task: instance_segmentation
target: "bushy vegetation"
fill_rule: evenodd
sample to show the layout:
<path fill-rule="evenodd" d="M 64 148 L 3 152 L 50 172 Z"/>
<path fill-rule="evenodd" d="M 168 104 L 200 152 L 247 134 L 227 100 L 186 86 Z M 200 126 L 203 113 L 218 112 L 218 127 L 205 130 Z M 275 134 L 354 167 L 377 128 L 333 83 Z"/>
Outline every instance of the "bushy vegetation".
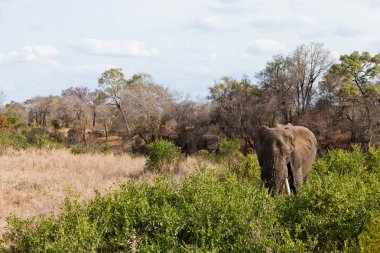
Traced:
<path fill-rule="evenodd" d="M 3 252 L 181 252 L 339 252 L 343 251 L 354 252 L 360 251 L 377 252 L 380 244 L 379 235 L 380 195 L 379 151 L 373 149 L 368 153 L 364 153 L 354 146 L 352 151 L 335 150 L 328 153 L 326 158 L 317 160 L 308 182 L 300 191 L 298 195 L 281 195 L 273 197 L 264 190 L 257 189 L 258 178 L 252 177 L 248 178 L 228 169 L 224 176 L 205 169 L 184 178 L 179 182 L 168 176 L 156 178 L 154 184 L 143 182 L 129 181 L 121 185 L 119 189 L 103 196 L 97 193 L 95 199 L 85 203 L 80 203 L 77 196 L 69 196 L 63 205 L 61 214 L 57 216 L 29 219 L 25 220 L 13 216 L 8 219 L 9 230 L 2 239 L 1 245 Z M 251 161 L 250 173 L 257 175 L 259 168 L 254 157 L 248 156 Z"/>
<path fill-rule="evenodd" d="M 160 140 L 157 140 L 147 145 L 147 160 L 146 167 L 148 170 L 159 171 L 168 170 L 170 166 L 177 166 L 180 161 L 184 159 L 184 155 L 181 151 L 181 149 L 172 142 L 164 139 Z"/>
<path fill-rule="evenodd" d="M 107 143 L 102 143 L 104 144 L 87 145 L 89 144 L 77 144 L 72 146 L 70 150 L 70 152 L 77 155 L 81 154 L 98 153 L 108 154 L 111 152 L 111 148 L 110 147 Z"/>
<path fill-rule="evenodd" d="M 35 147 L 39 149 L 58 149 L 63 147 L 62 143 L 58 139 L 58 134 L 50 132 L 45 129 L 41 128 L 32 128 L 28 129 L 21 130 L 10 129 L 4 130 L 0 130 L 0 149 L 12 148 L 17 150 L 24 149 L 31 147 Z"/>

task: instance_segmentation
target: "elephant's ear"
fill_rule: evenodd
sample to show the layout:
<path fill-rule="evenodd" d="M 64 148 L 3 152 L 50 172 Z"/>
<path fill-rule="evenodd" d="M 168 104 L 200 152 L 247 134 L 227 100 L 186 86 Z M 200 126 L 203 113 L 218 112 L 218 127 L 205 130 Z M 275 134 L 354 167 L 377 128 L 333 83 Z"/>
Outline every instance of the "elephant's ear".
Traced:
<path fill-rule="evenodd" d="M 256 132 L 256 133 L 254 136 L 254 147 L 256 151 L 260 165 L 262 164 L 262 160 L 261 153 L 262 153 L 261 151 L 264 144 L 264 140 L 267 129 L 270 129 L 266 126 L 261 126 Z"/>
<path fill-rule="evenodd" d="M 293 130 L 288 126 L 284 126 L 282 134 L 282 139 L 286 146 L 288 150 L 286 151 L 289 153 L 290 153 L 294 152 L 295 148 L 295 138 L 296 138 Z"/>
<path fill-rule="evenodd" d="M 308 129 L 304 127 L 298 126 L 294 126 L 295 140 L 294 139 L 295 150 L 295 154 L 298 158 L 297 160 L 302 164 L 311 157 L 314 159 L 316 155 L 317 140 L 316 139 L 313 133 Z"/>

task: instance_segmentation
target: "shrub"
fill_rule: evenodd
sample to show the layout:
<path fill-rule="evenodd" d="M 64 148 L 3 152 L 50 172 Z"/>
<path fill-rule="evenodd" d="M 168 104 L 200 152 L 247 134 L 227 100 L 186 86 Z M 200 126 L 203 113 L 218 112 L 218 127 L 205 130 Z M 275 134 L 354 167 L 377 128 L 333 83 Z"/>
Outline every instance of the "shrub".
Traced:
<path fill-rule="evenodd" d="M 97 149 L 95 147 L 86 145 L 87 144 L 77 144 L 73 146 L 72 146 L 70 150 L 71 153 L 74 154 L 78 155 L 81 154 L 96 153 L 97 151 Z"/>
<path fill-rule="evenodd" d="M 74 128 L 70 128 L 67 134 L 67 140 L 68 144 L 73 145 L 73 144 L 77 144 L 83 141 L 83 133 L 81 129 Z"/>
<path fill-rule="evenodd" d="M 5 115 L 1 113 L 0 114 L 0 129 L 7 129 L 11 128 L 11 124 L 6 116 L 7 115 Z"/>
<path fill-rule="evenodd" d="M 23 130 L 23 134 L 26 138 L 29 144 L 40 149 L 58 149 L 63 147 L 63 145 L 56 139 L 57 137 L 58 139 L 57 134 L 49 132 L 47 129 L 39 127 L 34 127 L 36 128 L 26 129 Z"/>
<path fill-rule="evenodd" d="M 340 149 L 330 150 L 324 159 L 329 169 L 329 172 L 334 172 L 342 175 L 345 174 L 349 174 L 353 175 L 362 173 L 366 168 L 366 154 L 360 149 L 359 145 L 352 145 L 352 151 Z"/>
<path fill-rule="evenodd" d="M 18 132 L 17 131 L 7 130 L 0 130 L 0 149 L 11 148 L 18 149 L 16 150 L 23 149 L 24 149 L 28 147 L 28 143 L 26 137 Z"/>
<path fill-rule="evenodd" d="M 359 238 L 360 248 L 362 252 L 369 252 L 371 253 L 380 252 L 380 215 L 378 215 L 373 218 L 371 223 L 369 223 L 365 229 L 359 236 Z"/>
<path fill-rule="evenodd" d="M 95 144 L 91 145 L 85 144 L 77 144 L 72 146 L 70 150 L 72 154 L 80 154 L 99 153 L 107 154 L 111 153 L 111 149 L 107 142 L 102 143 L 104 144 Z"/>
<path fill-rule="evenodd" d="M 326 156 L 326 160 L 320 159 L 315 165 L 309 176 L 308 183 L 301 187 L 298 196 L 279 195 L 274 198 L 265 190 L 259 190 L 251 180 L 228 171 L 222 178 L 213 171 L 201 170 L 179 180 L 169 176 L 157 177 L 153 183 L 132 181 L 127 181 L 117 189 L 103 196 L 97 193 L 95 198 L 85 203 L 79 203 L 76 196 L 68 198 L 64 203 L 59 216 L 25 219 L 14 217 L 8 219 L 9 229 L 0 242 L 0 252 L 178 252 L 360 252 L 358 251 L 378 252 L 379 237 L 380 184 L 378 171 L 363 169 L 349 171 L 336 169 L 338 161 Z M 348 166 L 349 159 L 354 167 L 359 165 L 350 156 L 361 157 L 361 155 L 345 153 L 343 165 Z M 256 164 L 256 156 L 246 156 L 252 160 L 248 164 Z"/>
<path fill-rule="evenodd" d="M 180 161 L 184 159 L 184 156 L 180 148 L 170 141 L 162 139 L 163 140 L 157 140 L 147 145 L 147 157 L 146 168 L 150 170 L 156 171 L 160 171 L 167 170 L 172 165 L 176 166 Z"/>
<path fill-rule="evenodd" d="M 18 114 L 8 114 L 7 117 L 8 121 L 12 126 L 12 128 L 19 129 L 26 127 L 26 125 L 23 121 Z"/>
<path fill-rule="evenodd" d="M 108 143 L 106 142 L 104 142 L 100 148 L 100 152 L 104 154 L 110 154 L 112 150 Z"/>

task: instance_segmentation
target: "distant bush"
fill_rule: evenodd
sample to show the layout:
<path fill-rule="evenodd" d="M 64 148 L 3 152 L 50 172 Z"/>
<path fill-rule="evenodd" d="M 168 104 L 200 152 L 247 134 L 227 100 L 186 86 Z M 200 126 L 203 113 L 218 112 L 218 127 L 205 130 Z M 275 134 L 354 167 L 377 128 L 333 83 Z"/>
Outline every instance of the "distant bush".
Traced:
<path fill-rule="evenodd" d="M 11 148 L 19 150 L 19 149 L 23 149 L 28 148 L 29 144 L 26 137 L 20 133 L 16 131 L 8 130 L 0 130 L 0 151 L 3 149 L 7 148 Z"/>
<path fill-rule="evenodd" d="M 172 142 L 167 140 L 157 140 L 147 145 L 147 158 L 146 167 L 148 170 L 159 171 L 167 170 L 172 165 L 176 166 L 180 161 L 184 159 L 184 155 L 181 151 L 181 149 Z"/>
<path fill-rule="evenodd" d="M 67 134 L 67 144 L 72 145 L 77 144 L 83 142 L 83 133 L 81 129 L 74 128 L 70 128 Z"/>
<path fill-rule="evenodd" d="M 99 153 L 107 154 L 111 153 L 111 149 L 107 142 L 106 142 L 102 144 L 95 144 L 91 145 L 85 144 L 77 144 L 72 146 L 70 150 L 71 153 L 79 155 L 80 154 Z"/>
<path fill-rule="evenodd" d="M 63 148 L 63 144 L 60 143 L 58 138 L 59 138 L 57 133 L 55 132 L 51 132 L 48 130 L 44 128 L 40 127 L 34 127 L 36 128 L 25 129 L 23 130 L 23 134 L 26 138 L 28 142 L 31 146 L 36 147 L 40 149 L 56 149 Z"/>
<path fill-rule="evenodd" d="M 86 145 L 87 144 L 75 144 L 77 145 L 73 145 L 70 150 L 71 153 L 74 154 L 78 155 L 81 154 L 96 153 L 97 151 L 97 149 L 95 147 Z"/>
<path fill-rule="evenodd" d="M 7 117 L 8 122 L 11 124 L 12 128 L 17 129 L 21 129 L 26 127 L 26 125 L 23 121 L 18 114 L 8 114 Z"/>

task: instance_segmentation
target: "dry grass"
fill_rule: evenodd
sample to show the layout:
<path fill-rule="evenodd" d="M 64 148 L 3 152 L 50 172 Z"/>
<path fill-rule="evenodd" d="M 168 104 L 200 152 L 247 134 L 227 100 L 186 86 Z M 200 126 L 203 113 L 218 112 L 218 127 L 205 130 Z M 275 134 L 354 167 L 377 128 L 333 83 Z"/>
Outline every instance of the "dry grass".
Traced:
<path fill-rule="evenodd" d="M 144 170 L 145 158 L 133 158 L 127 155 L 118 156 L 97 154 L 79 155 L 74 155 L 66 150 L 54 150 L 50 151 L 40 150 L 28 150 L 26 151 L 8 151 L 6 155 L 0 156 L 0 234 L 4 231 L 5 219 L 9 214 L 14 213 L 19 216 L 26 217 L 58 212 L 60 205 L 67 194 L 68 186 L 75 192 L 79 193 L 82 199 L 88 199 L 94 196 L 94 188 L 103 193 L 113 185 L 128 178 L 135 178 L 141 176 Z"/>
<path fill-rule="evenodd" d="M 75 155 L 71 154 L 68 150 L 37 150 L 15 151 L 9 150 L 0 157 L 0 236 L 5 230 L 5 220 L 12 212 L 21 217 L 27 217 L 58 213 L 60 206 L 67 194 L 67 189 L 70 188 L 75 192 L 80 194 L 81 199 L 85 200 L 94 197 L 94 188 L 103 193 L 128 178 L 141 179 L 152 181 L 155 175 L 151 173 L 144 173 L 145 158 L 141 157 L 133 158 L 127 155 L 109 155 L 97 154 Z M 175 177 L 179 178 L 190 173 L 198 168 L 200 163 L 196 158 L 189 158 L 176 169 Z M 215 167 L 211 164 L 207 164 L 208 167 Z"/>

